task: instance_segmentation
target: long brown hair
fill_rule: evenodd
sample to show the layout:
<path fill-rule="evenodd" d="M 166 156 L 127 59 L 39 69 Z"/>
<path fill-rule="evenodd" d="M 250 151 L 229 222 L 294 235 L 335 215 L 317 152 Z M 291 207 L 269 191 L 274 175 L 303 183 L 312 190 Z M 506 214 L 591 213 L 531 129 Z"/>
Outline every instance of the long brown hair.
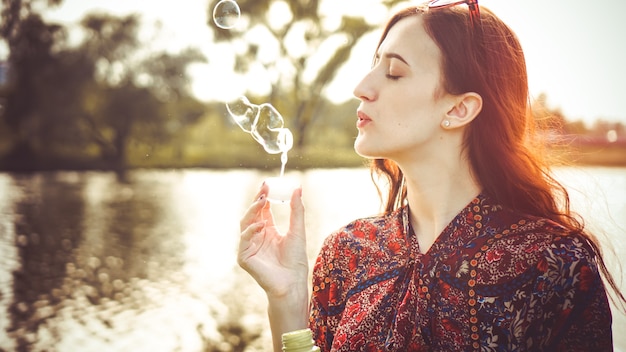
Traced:
<path fill-rule="evenodd" d="M 422 16 L 425 29 L 438 46 L 442 54 L 442 76 L 441 89 L 452 94 L 476 91 L 483 99 L 483 109 L 466 129 L 464 137 L 464 148 L 472 167 L 472 173 L 482 188 L 482 192 L 492 198 L 499 204 L 518 212 L 552 220 L 562 225 L 572 232 L 584 234 L 596 254 L 601 272 L 622 303 L 626 301 L 604 263 L 598 242 L 592 235 L 584 231 L 584 224 L 578 215 L 571 211 L 568 191 L 549 172 L 549 167 L 541 151 L 541 143 L 536 142 L 533 119 L 529 105 L 528 81 L 524 55 L 519 41 L 510 28 L 486 8 L 481 6 L 481 28 L 471 28 L 467 6 L 457 6 L 433 10 L 420 6 L 403 9 L 394 15 L 387 24 L 380 39 L 379 47 L 391 27 L 403 18 L 416 15 Z M 381 176 L 387 181 L 388 189 L 385 211 L 390 212 L 399 208 L 406 202 L 406 187 L 402 171 L 393 161 L 386 159 L 375 159 L 371 165 L 373 175 Z"/>

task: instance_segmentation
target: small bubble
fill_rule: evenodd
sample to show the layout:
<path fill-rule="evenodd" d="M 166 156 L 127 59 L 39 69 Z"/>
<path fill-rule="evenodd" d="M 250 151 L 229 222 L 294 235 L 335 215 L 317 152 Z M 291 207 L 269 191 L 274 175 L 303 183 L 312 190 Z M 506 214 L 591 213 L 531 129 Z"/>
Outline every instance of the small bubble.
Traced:
<path fill-rule="evenodd" d="M 241 14 L 239 6 L 237 2 L 233 0 L 220 0 L 216 5 L 213 11 L 213 18 L 215 23 L 219 28 L 226 29 L 232 29 L 237 23 L 239 19 Z"/>

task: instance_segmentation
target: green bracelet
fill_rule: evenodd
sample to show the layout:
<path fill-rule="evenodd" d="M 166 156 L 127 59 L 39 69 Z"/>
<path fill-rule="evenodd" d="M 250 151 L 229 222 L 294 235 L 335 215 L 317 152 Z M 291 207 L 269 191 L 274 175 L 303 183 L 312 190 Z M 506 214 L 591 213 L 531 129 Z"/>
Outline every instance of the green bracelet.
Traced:
<path fill-rule="evenodd" d="M 312 334 L 311 330 L 307 328 L 308 329 L 303 329 L 289 332 L 282 334 L 282 351 L 287 352 L 316 352 L 321 350 L 316 346 L 312 338 Z"/>

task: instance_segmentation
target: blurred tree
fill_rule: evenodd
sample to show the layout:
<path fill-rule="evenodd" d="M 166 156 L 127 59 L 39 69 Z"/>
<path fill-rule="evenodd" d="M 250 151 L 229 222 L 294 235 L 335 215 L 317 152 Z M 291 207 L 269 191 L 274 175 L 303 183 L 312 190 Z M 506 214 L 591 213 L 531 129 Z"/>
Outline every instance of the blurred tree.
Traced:
<path fill-rule="evenodd" d="M 605 119 L 597 119 L 594 123 L 588 134 L 598 137 L 606 138 L 608 132 L 615 133 L 615 137 L 624 135 L 624 125 L 620 122 L 604 120 Z"/>
<path fill-rule="evenodd" d="M 157 53 L 147 58 L 137 57 L 136 53 L 140 46 L 137 35 L 140 22 L 135 15 L 120 18 L 104 14 L 94 14 L 83 18 L 82 25 L 87 34 L 78 50 L 87 54 L 95 65 L 95 81 L 99 83 L 94 86 L 86 101 L 84 120 L 92 138 L 99 146 L 102 157 L 117 170 L 122 171 L 126 168 L 126 159 L 130 140 L 152 143 L 165 143 L 183 126 L 195 122 L 204 112 L 204 106 L 192 97 L 186 69 L 189 64 L 200 61 L 204 61 L 204 57 L 196 50 L 189 49 L 178 54 Z"/>
<path fill-rule="evenodd" d="M 39 15 L 32 11 L 34 1 L 3 1 L 2 39 L 9 43 L 9 83 L 1 93 L 6 104 L 1 117 L 13 136 L 13 148 L 4 158 L 4 162 L 14 167 L 39 167 L 51 157 L 99 155 L 105 165 L 121 172 L 125 169 L 128 147 L 131 141 L 164 144 L 184 126 L 194 122 L 204 113 L 205 107 L 191 95 L 186 69 L 189 64 L 206 60 L 198 51 L 189 49 L 177 54 L 163 52 L 148 54 L 142 52 L 144 45 L 138 38 L 139 18 L 133 15 L 120 18 L 104 14 L 87 15 L 81 24 L 85 34 L 83 42 L 76 47 L 68 47 L 65 29 L 58 25 L 45 23 Z"/>
<path fill-rule="evenodd" d="M 560 108 L 553 108 L 548 106 L 546 93 L 540 93 L 532 103 L 532 113 L 538 128 L 545 131 L 551 131 L 554 133 L 564 135 L 583 135 L 589 132 L 583 121 L 571 121 L 563 114 Z"/>
<path fill-rule="evenodd" d="M 2 0 L 2 6 L 0 28 L 0 38 L 5 42 L 9 50 L 8 65 L 8 81 L 1 93 L 5 105 L 2 114 L 4 124 L 9 128 L 13 146 L 10 154 L 13 159 L 19 160 L 32 158 L 37 148 L 36 143 L 45 143 L 45 138 L 51 121 L 50 116 L 45 114 L 48 100 L 43 87 L 50 87 L 55 83 L 57 62 L 53 53 L 55 41 L 64 35 L 62 28 L 57 25 L 44 23 L 40 16 L 32 10 L 39 5 L 56 5 L 62 1 L 8 0 Z"/>
<path fill-rule="evenodd" d="M 294 130 L 296 147 L 305 146 L 305 133 L 310 124 L 319 116 L 319 109 L 323 100 L 322 91 L 333 79 L 343 63 L 347 60 L 355 43 L 365 34 L 378 27 L 378 24 L 371 24 L 359 17 L 343 16 L 340 25 L 329 23 L 321 12 L 321 2 L 317 0 L 238 0 L 243 18 L 238 22 L 244 27 L 224 30 L 209 22 L 209 27 L 213 29 L 216 42 L 230 41 L 237 52 L 234 71 L 241 74 L 260 69 L 269 77 L 270 92 L 263 102 L 268 102 L 275 106 L 289 121 Z M 391 6 L 401 1 L 396 0 L 382 1 L 386 6 Z M 209 13 L 212 13 L 218 0 L 210 1 Z"/>

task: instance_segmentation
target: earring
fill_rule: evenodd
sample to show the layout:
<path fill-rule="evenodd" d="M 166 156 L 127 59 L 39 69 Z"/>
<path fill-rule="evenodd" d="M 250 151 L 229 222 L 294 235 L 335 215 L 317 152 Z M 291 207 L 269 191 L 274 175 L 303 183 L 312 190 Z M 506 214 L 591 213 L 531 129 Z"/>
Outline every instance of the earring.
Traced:
<path fill-rule="evenodd" d="M 450 121 L 448 120 L 444 120 L 443 122 L 443 126 L 446 128 L 450 127 Z"/>

